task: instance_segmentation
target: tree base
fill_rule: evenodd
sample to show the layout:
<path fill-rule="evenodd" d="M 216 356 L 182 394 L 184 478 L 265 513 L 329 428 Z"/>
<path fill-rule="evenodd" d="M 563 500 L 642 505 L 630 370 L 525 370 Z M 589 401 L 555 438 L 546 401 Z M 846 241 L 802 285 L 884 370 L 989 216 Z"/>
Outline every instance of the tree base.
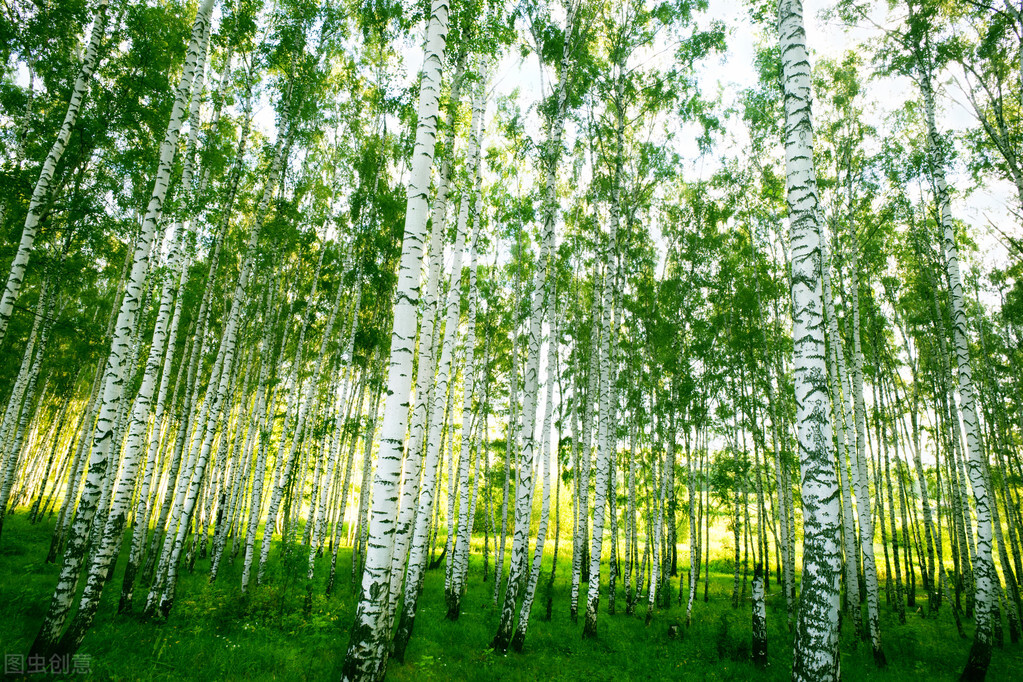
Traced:
<path fill-rule="evenodd" d="M 887 660 L 884 652 L 882 648 L 878 645 L 873 647 L 873 656 L 876 668 L 882 669 L 887 667 Z"/>
<path fill-rule="evenodd" d="M 960 682 L 983 682 L 991 659 L 992 649 L 990 643 L 983 643 L 975 640 L 971 648 L 966 667 L 960 677 Z"/>
<path fill-rule="evenodd" d="M 522 629 L 517 629 L 514 634 L 511 641 L 511 647 L 515 652 L 520 653 L 523 651 L 525 637 L 525 633 Z"/>
<path fill-rule="evenodd" d="M 450 601 L 445 617 L 447 620 L 456 621 L 460 618 L 460 599 Z"/>
<path fill-rule="evenodd" d="M 393 640 L 391 652 L 391 657 L 400 663 L 404 663 L 407 646 L 410 640 L 415 620 L 414 616 L 409 617 L 403 610 L 400 620 L 398 628 Z"/>
<path fill-rule="evenodd" d="M 594 639 L 597 635 L 597 620 L 596 615 L 597 611 L 596 604 L 592 609 L 588 608 L 584 621 L 584 625 L 582 633 L 582 637 L 585 639 Z"/>
<path fill-rule="evenodd" d="M 755 666 L 760 669 L 764 669 L 768 666 L 767 647 L 767 643 L 766 638 L 754 640 L 752 646 L 752 661 Z"/>
<path fill-rule="evenodd" d="M 497 652 L 502 654 L 507 653 L 510 639 L 509 634 L 502 625 L 499 629 L 489 647 L 493 649 Z"/>

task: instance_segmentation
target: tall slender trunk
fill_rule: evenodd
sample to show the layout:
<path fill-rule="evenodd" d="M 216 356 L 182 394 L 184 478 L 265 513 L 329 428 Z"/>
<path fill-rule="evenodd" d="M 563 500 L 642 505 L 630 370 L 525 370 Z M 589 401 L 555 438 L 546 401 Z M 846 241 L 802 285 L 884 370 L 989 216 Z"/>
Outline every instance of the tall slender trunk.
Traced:
<path fill-rule="evenodd" d="M 828 357 L 829 379 L 832 390 L 838 471 L 842 497 L 842 534 L 845 556 L 845 595 L 846 609 L 854 624 L 855 636 L 854 643 L 862 635 L 862 623 L 859 584 L 859 559 L 856 540 L 857 528 L 853 517 L 851 488 L 847 461 L 852 449 L 848 443 L 846 426 L 853 420 L 848 392 L 842 392 L 846 384 L 840 380 L 838 347 L 841 343 L 833 300 L 831 281 L 830 260 L 825 253 L 823 280 L 823 292 L 829 339 Z"/>
<path fill-rule="evenodd" d="M 936 180 L 938 186 L 943 232 L 943 245 L 950 286 L 949 292 L 954 346 L 957 364 L 961 414 L 966 437 L 968 457 L 968 473 L 975 503 L 977 520 L 975 583 L 976 623 L 975 638 L 962 679 L 983 679 L 991 654 L 991 614 L 997 599 L 996 591 L 997 587 L 992 556 L 992 525 L 991 502 L 986 481 L 987 462 L 983 456 L 976 410 L 976 401 L 973 383 L 971 362 L 968 349 L 958 252 L 949 206 L 948 189 L 942 173 L 938 172 Z M 928 106 L 930 137 L 934 138 L 933 125 L 933 103 Z"/>
<path fill-rule="evenodd" d="M 516 488 L 514 531 L 509 574 L 505 590 L 499 625 L 492 643 L 494 650 L 506 652 L 513 633 L 514 621 L 523 580 L 528 544 L 533 486 L 532 471 L 538 447 L 535 424 L 539 378 L 540 335 L 544 309 L 544 299 L 548 289 L 549 255 L 552 251 L 554 226 L 553 220 L 548 224 L 545 220 L 544 233 L 541 241 L 538 266 L 534 274 L 527 349 L 527 357 L 523 386 L 522 417 L 518 433 L 519 455 Z"/>
<path fill-rule="evenodd" d="M 628 469 L 626 473 L 627 501 L 625 524 L 626 545 L 625 543 L 626 558 L 624 579 L 626 595 L 626 615 L 632 615 L 635 610 L 635 604 L 639 592 L 633 588 L 633 579 L 636 569 L 634 560 L 638 552 L 637 543 L 636 490 L 635 486 L 637 461 L 638 415 L 634 410 L 632 417 L 633 424 L 630 437 L 630 445 L 628 457 Z M 694 519 L 695 507 L 692 502 L 692 495 L 694 488 L 693 476 L 689 474 L 688 481 L 690 496 L 690 553 L 690 576 L 692 576 L 693 557 L 692 550 L 696 543 L 692 541 L 695 524 Z"/>
<path fill-rule="evenodd" d="M 858 258 L 859 244 L 854 242 L 851 246 L 852 254 L 849 285 L 852 311 L 853 362 L 852 393 L 855 400 L 856 440 L 856 455 L 852 473 L 856 491 L 863 569 L 866 587 L 868 627 L 875 664 L 879 667 L 885 667 L 887 663 L 881 642 L 879 622 L 877 572 L 873 549 L 873 527 L 866 461 L 866 410 L 863 392 L 863 354 L 861 349 L 858 268 Z"/>
<path fill-rule="evenodd" d="M 579 437 L 580 442 L 579 469 L 579 523 L 576 531 L 578 535 L 580 570 L 573 574 L 573 588 L 571 596 L 571 612 L 574 622 L 577 612 L 578 592 L 579 582 L 587 582 L 591 579 L 589 573 L 590 528 L 589 523 L 589 496 L 592 455 L 592 426 L 593 404 L 598 389 L 599 373 L 599 297 L 596 286 L 593 286 L 590 314 L 590 342 L 587 362 L 586 379 L 587 386 L 584 392 L 579 386 L 581 416 L 580 417 L 581 431 Z M 653 399 L 651 392 L 651 404 Z"/>
<path fill-rule="evenodd" d="M 973 644 L 961 680 L 984 680 L 991 657 L 992 641 L 991 615 L 997 602 L 998 578 L 995 572 L 992 554 L 992 512 L 986 473 L 987 463 L 983 455 L 967 336 L 967 323 L 964 308 L 958 250 L 950 206 L 949 189 L 946 181 L 940 138 L 935 121 L 935 110 L 931 71 L 928 62 L 921 70 L 919 81 L 924 102 L 927 129 L 929 168 L 936 190 L 936 202 L 941 223 L 943 248 L 949 287 L 949 304 L 960 397 L 960 409 L 965 432 L 968 457 L 968 473 L 976 507 L 977 531 L 974 577 L 975 587 L 976 625 Z"/>
<path fill-rule="evenodd" d="M 884 404 L 877 392 L 878 388 L 875 384 L 874 401 L 877 411 L 876 422 L 877 438 L 879 451 L 877 466 L 880 467 L 883 459 L 885 490 L 887 494 L 889 529 L 892 537 L 895 580 L 896 612 L 899 616 L 900 623 L 905 624 L 905 605 L 902 578 L 902 564 L 899 552 L 899 537 L 896 522 L 896 514 L 893 487 L 891 480 L 890 461 L 888 445 Z M 881 518 L 879 523 L 884 523 L 885 519 Z"/>
<path fill-rule="evenodd" d="M 480 139 L 482 135 L 482 120 L 485 106 L 483 89 L 479 88 L 474 98 L 470 140 L 466 162 L 473 171 L 472 196 L 472 233 L 469 250 L 469 279 L 467 323 L 465 343 L 465 358 L 463 371 L 462 448 L 459 464 L 458 481 L 460 500 L 456 539 L 451 559 L 452 571 L 451 580 L 446 595 L 448 609 L 447 618 L 456 621 L 460 612 L 462 596 L 465 592 L 472 518 L 469 512 L 475 497 L 469 496 L 470 440 L 472 401 L 474 386 L 477 303 L 477 249 L 480 228 L 481 178 Z M 463 198 L 463 205 L 460 210 L 459 223 L 463 222 L 463 213 L 470 213 L 469 201 Z M 484 73 L 480 67 L 477 71 L 482 85 Z"/>
<path fill-rule="evenodd" d="M 122 538 L 122 527 L 127 517 L 140 457 L 145 447 L 146 465 L 137 506 L 129 561 L 122 587 L 128 587 L 127 602 L 123 591 L 120 609 L 130 605 L 131 590 L 148 521 L 148 506 L 149 488 L 155 462 L 175 346 L 183 296 L 181 290 L 186 280 L 189 260 L 185 251 L 189 245 L 178 215 L 174 216 L 166 239 L 170 244 L 166 271 L 163 275 L 156 323 L 140 389 L 132 405 L 121 475 L 101 542 L 89 570 L 97 574 L 96 579 L 90 578 L 71 629 L 64 636 L 70 649 L 76 650 L 94 616 L 105 581 L 98 576 L 108 573 L 116 558 Z M 207 22 L 197 58 L 190 90 L 189 120 L 190 126 L 182 173 L 180 199 L 189 198 L 182 195 L 190 191 L 194 164 L 203 76 L 208 53 L 211 22 Z M 151 437 L 146 438 L 157 374 L 161 369 L 162 358 L 162 371 Z M 78 633 L 72 636 L 71 632 L 76 626 Z"/>
<path fill-rule="evenodd" d="M 621 205 L 620 199 L 624 150 L 625 111 L 624 51 L 615 67 L 617 71 L 614 100 L 616 123 L 613 179 L 609 221 L 609 236 L 605 247 L 604 258 L 607 268 L 603 285 L 603 306 L 601 316 L 599 396 L 598 449 L 595 477 L 594 511 L 590 552 L 590 573 L 583 633 L 584 637 L 595 637 L 600 579 L 600 561 L 602 553 L 605 512 L 608 502 L 609 485 L 616 440 L 611 424 L 617 424 L 617 399 L 614 392 L 615 378 L 612 374 L 611 350 L 617 330 L 614 305 L 617 274 L 617 231 L 620 220 Z M 671 500 L 668 510 L 670 549 L 674 558 L 674 486 L 670 485 L 668 493 Z M 669 460 L 666 465 L 668 483 L 673 482 L 673 447 L 669 445 Z M 673 444 L 675 434 L 669 434 L 669 440 Z"/>
<path fill-rule="evenodd" d="M 176 297 L 175 307 L 171 320 L 158 394 L 154 414 L 152 429 L 147 445 L 146 467 L 137 499 L 134 515 L 131 547 L 122 583 L 122 592 L 118 608 L 119 612 L 131 611 L 135 576 L 142 557 L 142 553 L 151 515 L 150 504 L 150 489 L 154 488 L 153 477 L 155 473 L 159 446 L 163 429 L 167 398 L 176 346 L 178 326 L 183 306 L 183 288 L 187 280 L 188 266 L 188 257 L 182 259 Z"/>
<path fill-rule="evenodd" d="M 512 648 L 517 651 L 521 651 L 524 643 L 530 613 L 540 575 L 544 548 L 549 526 L 550 501 L 552 480 L 551 471 L 557 460 L 557 449 L 551 447 L 551 432 L 554 396 L 553 388 L 555 380 L 558 349 L 558 319 L 556 309 L 556 297 L 553 290 L 548 301 L 548 315 L 551 322 L 551 329 L 548 343 L 547 366 L 547 382 L 539 461 L 538 466 L 543 466 L 544 474 L 540 517 L 538 526 L 533 560 L 515 631 L 511 641 Z"/>
<path fill-rule="evenodd" d="M 130 352 L 129 346 L 148 268 L 152 243 L 163 209 L 180 132 L 188 103 L 188 98 L 201 44 L 215 0 L 205 0 L 197 10 L 182 72 L 177 85 L 173 107 L 161 148 L 153 189 L 135 248 L 128 280 L 118 314 L 106 367 L 98 418 L 93 439 L 93 454 L 58 581 L 43 624 L 30 649 L 30 654 L 48 658 L 53 654 L 78 584 L 84 559 L 88 531 L 93 522 L 114 445 L 115 421 L 125 389 L 126 359 Z"/>
<path fill-rule="evenodd" d="M 493 595 L 493 605 L 498 605 L 499 592 L 503 579 L 504 557 L 507 541 L 509 495 L 510 491 L 510 482 L 513 470 L 513 457 L 516 452 L 514 431 L 517 424 L 518 414 L 518 372 L 517 325 L 513 318 L 511 337 L 511 368 L 509 378 L 509 415 L 506 427 L 505 470 L 502 493 L 500 538 L 498 541 L 495 533 L 496 550 L 495 565 L 495 579 Z M 519 300 L 517 294 L 512 301 Z"/>
<path fill-rule="evenodd" d="M 448 290 L 444 308 L 445 315 L 444 328 L 433 391 L 428 434 L 425 441 L 426 453 L 418 504 L 412 531 L 411 551 L 408 557 L 408 574 L 405 578 L 404 607 L 394 645 L 396 657 L 402 657 L 412 632 L 424 568 L 426 564 L 429 512 L 433 505 L 438 483 L 438 469 L 442 455 L 446 412 L 451 414 L 455 391 L 451 386 L 451 380 L 456 374 L 454 355 L 460 309 L 462 260 L 465 249 L 465 231 L 468 207 L 464 202 L 465 212 L 461 210 L 458 218 Z M 407 532 L 400 547 L 394 549 L 402 553 L 393 559 L 390 579 L 391 601 L 390 609 L 395 608 L 404 572 L 405 552 L 409 549 Z M 448 457 L 449 467 L 449 481 L 453 483 L 449 465 L 454 455 L 454 426 L 447 432 L 451 445 Z M 469 459 L 469 442 L 463 442 L 463 457 Z M 414 470 L 415 477 L 408 485 L 418 484 L 419 466 Z M 469 202 L 471 193 L 467 192 L 461 201 Z M 452 552 L 446 548 L 445 553 L 450 557 Z"/>
<path fill-rule="evenodd" d="M 686 628 L 690 627 L 692 622 L 692 612 L 700 571 L 700 555 L 701 547 L 700 538 L 701 532 L 697 502 L 698 476 L 699 428 L 696 429 L 696 445 L 686 452 L 688 501 L 690 530 L 689 536 L 690 554 L 689 583 L 689 594 L 686 606 Z M 630 489 L 630 499 L 633 494 Z"/>
<path fill-rule="evenodd" d="M 342 672 L 342 680 L 372 680 L 384 675 L 389 639 L 388 589 L 392 555 L 402 458 L 406 438 L 412 363 L 418 322 L 419 284 L 428 205 L 429 175 L 433 163 L 442 66 L 448 29 L 448 6 L 446 0 L 433 0 L 427 26 L 415 145 L 408 188 L 403 242 L 393 309 L 388 384 L 369 524 L 369 538 L 360 599 Z"/>
<path fill-rule="evenodd" d="M 577 621 L 578 600 L 583 567 L 588 523 L 589 503 L 589 458 L 588 440 L 583 444 L 583 427 L 588 424 L 587 413 L 589 408 L 585 401 L 585 394 L 582 386 L 581 363 L 578 357 L 582 349 L 577 342 L 577 356 L 575 361 L 573 410 L 571 416 L 571 424 L 573 428 L 573 483 L 575 488 L 574 503 L 573 545 L 570 599 L 570 613 L 573 623 Z"/>
<path fill-rule="evenodd" d="M 648 522 L 648 529 L 652 524 L 653 528 L 652 537 L 648 535 L 648 543 L 651 557 L 646 618 L 647 626 L 651 622 L 654 608 L 661 582 L 662 556 L 661 548 L 663 533 L 663 506 L 665 495 L 666 477 L 664 471 L 665 464 L 659 448 L 654 437 L 657 427 L 651 423 L 651 436 L 654 461 L 650 469 L 651 475 L 651 491 L 649 496 L 653 498 L 652 518 Z"/>
<path fill-rule="evenodd" d="M 89 39 L 61 128 L 43 163 L 31 197 L 18 247 L 0 299 L 0 344 L 3 339 L 23 282 L 40 223 L 47 213 L 55 173 L 73 131 L 84 99 L 88 91 L 91 79 L 99 60 L 99 45 L 106 33 L 107 15 L 109 0 L 98 0 Z"/>
<path fill-rule="evenodd" d="M 783 77 L 785 120 L 786 185 L 790 224 L 796 421 L 801 470 L 804 529 L 803 549 L 804 565 L 793 665 L 793 680 L 824 682 L 839 679 L 838 639 L 839 586 L 841 571 L 839 537 L 839 487 L 832 461 L 830 398 L 827 388 L 821 279 L 822 232 L 819 220 L 819 204 L 813 158 L 810 67 L 803 24 L 801 0 L 782 0 L 779 5 L 779 26 Z"/>

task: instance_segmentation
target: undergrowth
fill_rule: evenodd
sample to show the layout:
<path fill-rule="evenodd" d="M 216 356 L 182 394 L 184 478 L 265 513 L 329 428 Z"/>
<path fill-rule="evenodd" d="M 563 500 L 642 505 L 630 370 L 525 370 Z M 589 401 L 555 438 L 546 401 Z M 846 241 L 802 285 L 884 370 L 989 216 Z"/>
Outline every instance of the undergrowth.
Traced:
<path fill-rule="evenodd" d="M 618 581 L 617 615 L 607 614 L 607 593 L 602 594 L 597 639 L 583 640 L 580 624 L 569 619 L 570 543 L 563 542 L 555 584 L 553 618 L 546 623 L 540 598 L 535 602 L 523 653 L 498 654 L 489 648 L 500 612 L 492 602 L 493 582 L 482 582 L 482 557 L 474 552 L 460 620 L 453 622 L 444 619 L 443 569 L 429 570 L 405 664 L 390 663 L 387 678 L 397 681 L 442 680 L 747 680 L 789 680 L 793 639 L 787 628 L 785 600 L 773 576 L 767 601 L 769 666 L 761 673 L 750 662 L 750 604 L 748 596 L 738 610 L 731 607 L 732 573 L 723 563 L 712 563 L 709 601 L 704 602 L 702 583 L 694 606 L 692 627 L 685 628 L 685 607 L 677 604 L 679 580 L 686 580 L 685 565 L 673 579 L 671 607 L 656 609 L 649 625 L 645 625 L 646 603 L 642 601 L 634 615 L 626 617 L 623 579 Z M 300 546 L 282 554 L 279 544 L 273 549 L 264 582 L 243 595 L 240 589 L 241 558 L 225 560 L 216 583 L 209 583 L 209 559 L 197 559 L 194 573 L 182 570 L 177 601 L 166 623 L 116 614 L 122 565 L 106 588 L 97 618 L 82 647 L 90 672 L 79 678 L 105 680 L 338 680 L 357 600 L 348 548 L 339 550 L 335 592 L 328 598 L 324 593 L 330 558 L 328 551 L 317 560 L 316 577 L 310 586 L 305 580 L 309 550 Z M 954 680 L 965 662 L 971 641 L 958 639 L 947 601 L 937 618 L 927 618 L 926 594 L 920 593 L 906 625 L 899 625 L 893 609 L 881 598 L 882 636 L 890 667 L 879 672 L 874 666 L 869 643 L 855 641 L 852 627 L 842 624 L 842 668 L 845 680 Z M 0 547 L 0 654 L 24 654 L 42 621 L 60 566 L 44 563 L 53 522 L 29 525 L 24 514 L 14 514 L 6 521 Z M 1023 652 L 1006 638 L 1005 649 L 996 649 L 989 673 L 990 680 L 1012 680 L 1023 667 Z"/>

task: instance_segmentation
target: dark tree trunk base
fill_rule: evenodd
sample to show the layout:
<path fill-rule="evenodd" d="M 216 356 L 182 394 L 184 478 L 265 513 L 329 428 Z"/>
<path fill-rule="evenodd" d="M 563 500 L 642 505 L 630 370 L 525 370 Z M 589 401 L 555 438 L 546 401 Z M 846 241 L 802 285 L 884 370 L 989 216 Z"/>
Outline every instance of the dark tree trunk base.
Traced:
<path fill-rule="evenodd" d="M 757 668 L 764 669 L 768 665 L 767 652 L 767 642 L 766 615 L 763 574 L 763 567 L 758 563 L 754 568 L 754 575 L 752 591 L 752 620 L 751 624 L 752 636 L 752 661 Z"/>
<path fill-rule="evenodd" d="M 507 653 L 509 642 L 507 637 L 498 633 L 492 641 L 490 646 L 495 652 L 502 653 Z"/>
<path fill-rule="evenodd" d="M 983 643 L 975 640 L 971 648 L 966 667 L 960 677 L 960 682 L 982 682 L 985 678 L 992 654 L 992 646 L 988 643 Z"/>
<path fill-rule="evenodd" d="M 873 647 L 873 656 L 875 664 L 877 668 L 882 669 L 887 667 L 887 660 L 883 649 L 879 646 L 876 647 Z"/>
<path fill-rule="evenodd" d="M 131 613 L 133 606 L 134 585 L 137 572 L 137 567 L 134 563 L 129 562 L 125 569 L 124 576 L 122 582 L 122 589 L 117 610 L 118 614 L 122 614 Z"/>
<path fill-rule="evenodd" d="M 762 639 L 754 640 L 752 647 L 752 660 L 755 666 L 760 669 L 764 669 L 768 666 L 767 649 L 767 643 L 766 638 Z"/>
<path fill-rule="evenodd" d="M 397 631 L 394 637 L 391 653 L 391 657 L 400 663 L 404 663 L 407 646 L 410 640 L 414 625 L 415 620 L 414 616 L 409 617 L 403 608 L 400 618 Z"/>
<path fill-rule="evenodd" d="M 597 615 L 599 602 L 594 604 L 592 610 L 588 606 L 584 621 L 584 625 L 582 633 L 582 637 L 585 639 L 592 639 L 597 637 Z"/>

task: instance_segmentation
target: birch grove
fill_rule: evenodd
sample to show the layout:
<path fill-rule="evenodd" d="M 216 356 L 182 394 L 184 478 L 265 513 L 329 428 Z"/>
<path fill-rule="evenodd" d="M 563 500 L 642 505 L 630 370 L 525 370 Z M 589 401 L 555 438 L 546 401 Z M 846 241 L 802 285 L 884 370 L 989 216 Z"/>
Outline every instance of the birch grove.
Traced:
<path fill-rule="evenodd" d="M 651 679 L 763 675 L 813 681 L 878 675 L 1010 679 L 1023 637 L 1023 414 L 1021 178 L 1023 14 L 1015 2 L 760 4 L 579 0 L 451 3 L 215 2 L 10 1 L 0 10 L 0 217 L 5 288 L 0 300 L 0 635 L 7 675 L 280 679 Z"/>

